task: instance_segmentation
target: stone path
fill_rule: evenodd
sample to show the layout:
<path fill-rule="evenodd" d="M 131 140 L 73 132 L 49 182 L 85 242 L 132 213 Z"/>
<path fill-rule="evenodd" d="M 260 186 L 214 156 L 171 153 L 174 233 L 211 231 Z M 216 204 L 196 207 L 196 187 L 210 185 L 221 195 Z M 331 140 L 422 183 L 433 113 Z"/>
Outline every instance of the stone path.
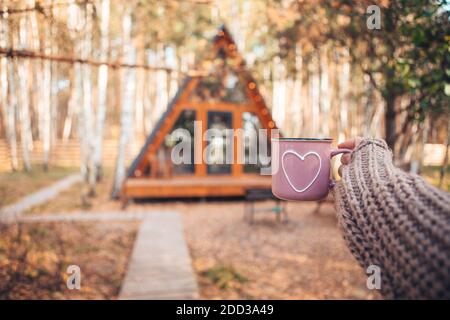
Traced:
<path fill-rule="evenodd" d="M 1 208 L 0 209 L 0 222 L 9 221 L 13 221 L 18 218 L 21 213 L 22 212 L 32 207 L 43 203 L 55 197 L 59 193 L 64 190 L 70 187 L 74 184 L 81 181 L 81 176 L 78 174 L 74 174 L 66 177 L 47 187 L 43 188 L 38 191 L 27 196 L 21 199 L 17 202 L 11 205 Z"/>
<path fill-rule="evenodd" d="M 183 233 L 181 217 L 178 213 L 170 212 L 156 212 L 147 214 L 140 227 L 129 264 L 127 273 L 120 292 L 119 299 L 198 299 L 198 289 L 189 254 Z"/>

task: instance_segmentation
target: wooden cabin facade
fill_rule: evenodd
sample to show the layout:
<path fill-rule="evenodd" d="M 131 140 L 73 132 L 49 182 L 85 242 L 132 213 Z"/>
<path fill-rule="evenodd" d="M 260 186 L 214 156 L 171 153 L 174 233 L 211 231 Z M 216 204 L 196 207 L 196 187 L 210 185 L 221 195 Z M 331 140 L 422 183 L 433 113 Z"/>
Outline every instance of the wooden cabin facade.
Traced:
<path fill-rule="evenodd" d="M 174 144 L 171 135 L 178 127 L 187 130 L 192 136 L 200 134 L 203 139 L 205 130 L 213 128 L 221 130 L 242 128 L 267 129 L 270 139 L 270 131 L 276 127 L 269 110 L 259 92 L 255 81 L 245 67 L 245 62 L 238 52 L 236 45 L 226 28 L 222 27 L 212 41 L 209 56 L 202 64 L 202 69 L 206 71 L 200 75 L 187 77 L 147 140 L 140 152 L 129 168 L 122 190 L 123 199 L 136 198 L 218 197 L 245 195 L 246 189 L 270 189 L 271 177 L 260 175 L 258 164 L 239 164 L 234 161 L 230 164 L 204 162 L 194 163 L 195 152 L 200 158 L 210 142 L 201 139 L 201 147 L 191 148 L 192 164 L 174 164 L 171 160 L 171 151 Z M 212 147 L 216 153 L 224 152 L 223 144 L 219 143 L 217 148 Z M 194 121 L 201 121 L 201 128 L 194 129 Z M 234 157 L 236 158 L 238 144 L 234 141 Z M 256 140 L 249 143 L 257 143 Z"/>

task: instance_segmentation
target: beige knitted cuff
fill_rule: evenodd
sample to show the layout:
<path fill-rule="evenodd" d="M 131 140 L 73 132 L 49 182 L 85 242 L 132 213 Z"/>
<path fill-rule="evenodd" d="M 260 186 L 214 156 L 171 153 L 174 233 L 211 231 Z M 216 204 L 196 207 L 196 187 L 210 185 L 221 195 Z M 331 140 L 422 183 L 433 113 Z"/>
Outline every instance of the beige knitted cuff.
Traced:
<path fill-rule="evenodd" d="M 392 156 L 392 151 L 388 146 L 386 142 L 382 139 L 374 138 L 363 138 L 363 139 L 359 145 L 353 150 L 352 154 L 352 158 L 353 158 L 353 154 L 360 151 L 361 150 L 367 149 L 368 147 L 373 146 L 380 148 L 383 150 L 388 151 Z"/>

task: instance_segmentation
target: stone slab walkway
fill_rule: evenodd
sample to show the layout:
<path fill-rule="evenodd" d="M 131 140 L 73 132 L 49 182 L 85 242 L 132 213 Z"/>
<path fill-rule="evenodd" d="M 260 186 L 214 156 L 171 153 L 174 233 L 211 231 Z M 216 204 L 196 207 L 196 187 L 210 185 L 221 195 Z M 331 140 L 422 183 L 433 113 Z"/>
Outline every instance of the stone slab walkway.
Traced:
<path fill-rule="evenodd" d="M 181 216 L 174 212 L 156 212 L 148 213 L 142 223 L 136 239 L 126 275 L 118 299 L 198 299 L 198 289 L 189 254 L 183 234 Z"/>
<path fill-rule="evenodd" d="M 1 208 L 0 209 L 0 222 L 5 222 L 17 219 L 22 212 L 32 207 L 43 203 L 53 198 L 62 191 L 70 187 L 74 184 L 82 180 L 80 174 L 74 174 L 76 175 L 71 175 L 64 178 L 47 187 L 43 188 L 38 191 L 27 196 L 21 199 L 17 202 L 11 205 Z"/>

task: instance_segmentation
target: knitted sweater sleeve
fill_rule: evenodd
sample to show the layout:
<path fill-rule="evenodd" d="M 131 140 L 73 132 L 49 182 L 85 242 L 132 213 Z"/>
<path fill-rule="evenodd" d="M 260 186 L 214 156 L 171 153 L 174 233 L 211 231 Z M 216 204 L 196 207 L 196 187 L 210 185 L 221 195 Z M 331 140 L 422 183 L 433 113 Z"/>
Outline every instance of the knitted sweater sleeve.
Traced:
<path fill-rule="evenodd" d="M 334 191 L 336 206 L 340 225 L 350 250 L 365 270 L 371 265 L 379 267 L 381 279 L 381 293 L 387 298 L 416 298 L 420 299 L 431 298 L 450 298 L 450 194 L 444 192 L 427 184 L 420 176 L 404 172 L 393 165 L 391 151 L 383 140 L 375 139 L 364 139 L 352 153 L 350 163 L 342 168 L 342 180 L 336 184 Z"/>

